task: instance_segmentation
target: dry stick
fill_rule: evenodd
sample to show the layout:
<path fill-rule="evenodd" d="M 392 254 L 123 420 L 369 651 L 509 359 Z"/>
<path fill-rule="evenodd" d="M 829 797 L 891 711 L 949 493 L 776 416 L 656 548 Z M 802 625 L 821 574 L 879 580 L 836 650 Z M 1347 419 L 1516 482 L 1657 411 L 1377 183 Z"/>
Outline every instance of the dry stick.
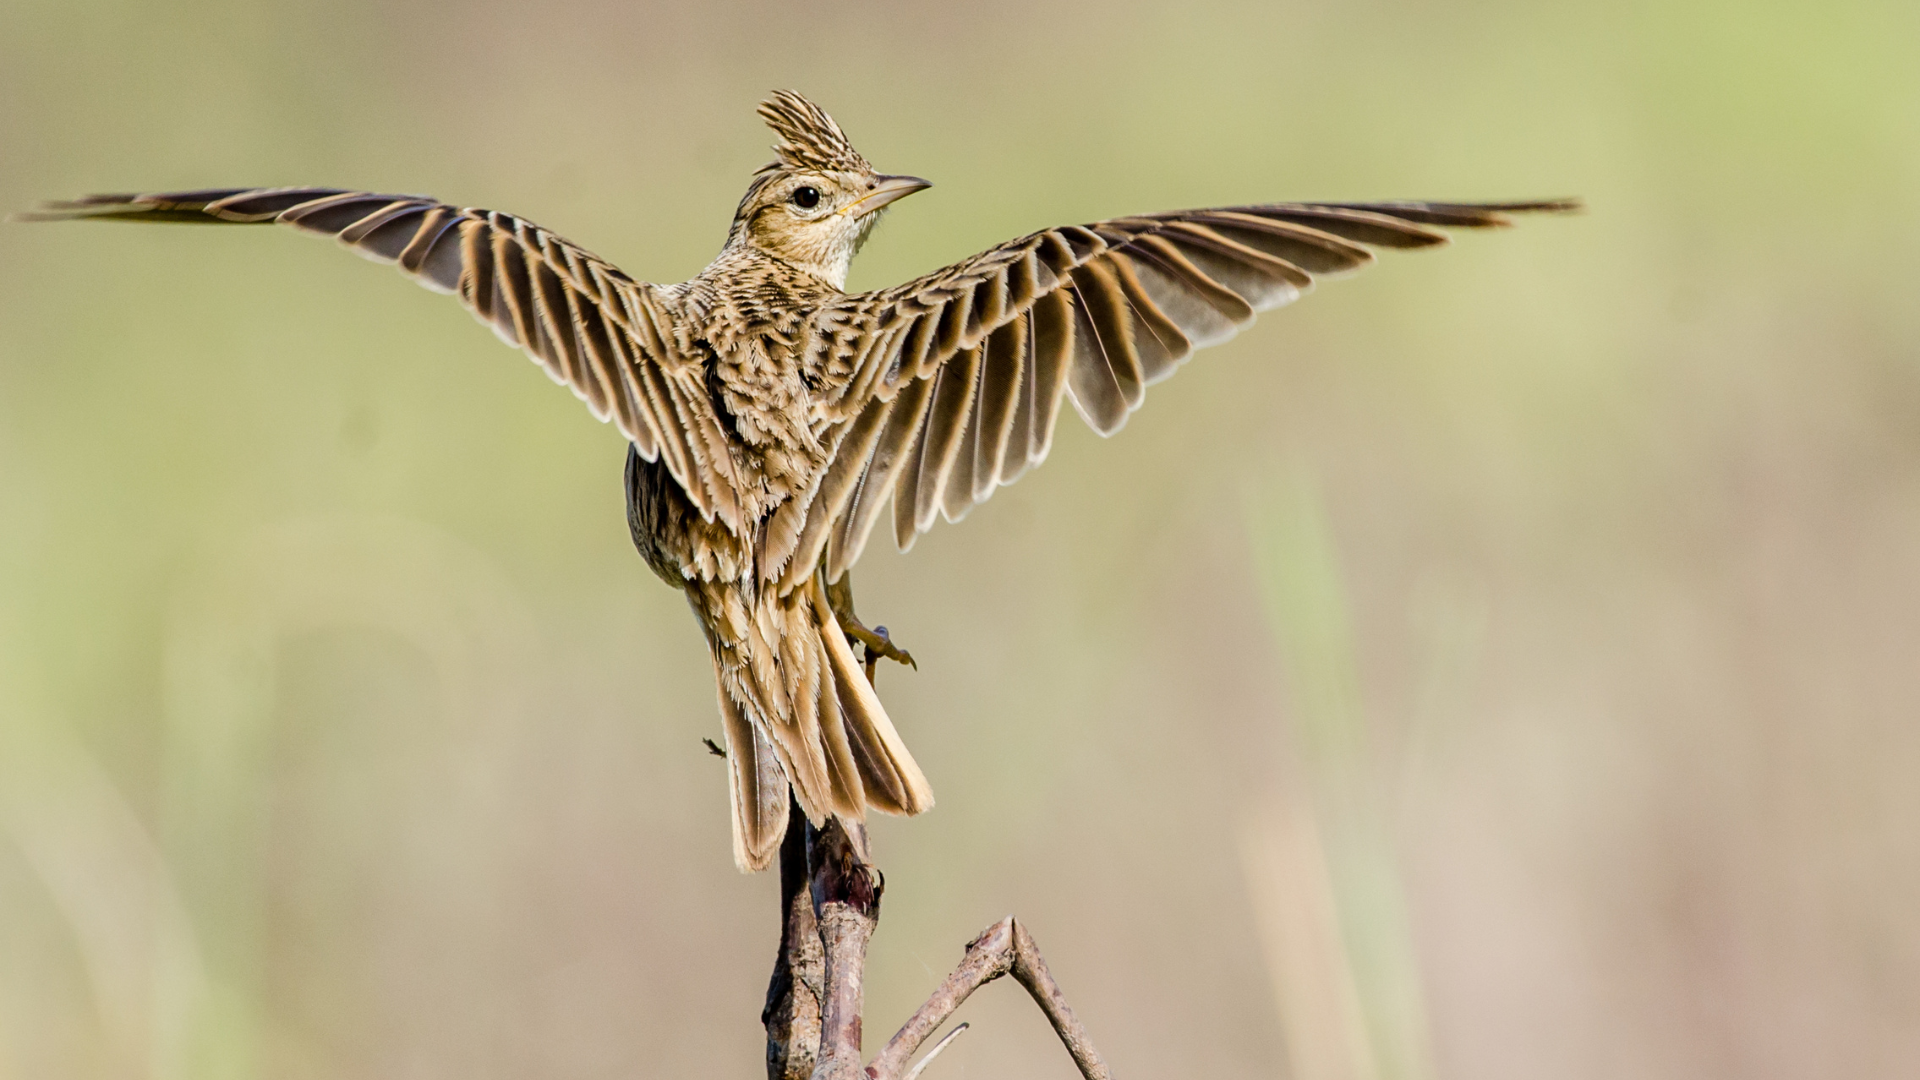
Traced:
<path fill-rule="evenodd" d="M 962 1022 L 949 1031 L 947 1035 L 942 1038 L 916 1063 L 908 1070 L 902 1080 L 915 1080 L 931 1063 L 936 1057 L 960 1035 L 969 1029 L 969 1023 Z M 871 1076 L 872 1066 L 868 1068 Z"/>
<path fill-rule="evenodd" d="M 977 988 L 1010 973 L 1027 989 L 1051 1023 L 1086 1080 L 1111 1080 L 1111 1073 L 1063 997 L 1030 935 L 1011 915 L 985 930 L 968 945 L 962 963 L 894 1036 L 866 1072 L 875 1080 L 902 1080 L 909 1073 L 907 1061 Z"/>
<path fill-rule="evenodd" d="M 761 1020 L 767 1031 L 767 1064 L 769 1080 L 809 1080 L 817 1060 L 821 1033 L 821 1001 L 825 993 L 824 956 L 812 902 L 807 862 L 807 822 L 797 803 L 789 806 L 789 825 L 779 854 L 783 919 L 780 952 L 775 964 Z"/>
<path fill-rule="evenodd" d="M 839 819 L 830 819 L 808 844 L 812 899 L 825 958 L 825 995 L 822 1001 L 820 1052 L 812 1080 L 869 1080 L 861 1065 L 864 969 L 867 947 L 877 922 L 883 881 L 862 856 L 866 846 L 863 825 L 843 826 Z"/>
<path fill-rule="evenodd" d="M 1022 924 L 1013 921 L 1014 957 L 1012 974 L 1028 991 L 1045 1014 L 1086 1080 L 1111 1080 L 1111 1072 L 1095 1048 L 1052 977 L 1035 943 Z"/>

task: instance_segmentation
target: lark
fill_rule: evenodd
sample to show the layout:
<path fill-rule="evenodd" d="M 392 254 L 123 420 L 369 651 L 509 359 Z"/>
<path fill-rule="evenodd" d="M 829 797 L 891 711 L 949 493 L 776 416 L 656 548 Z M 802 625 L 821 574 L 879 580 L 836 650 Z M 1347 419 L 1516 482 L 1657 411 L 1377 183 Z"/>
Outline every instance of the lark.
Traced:
<path fill-rule="evenodd" d="M 686 596 L 711 649 L 729 767 L 734 861 L 745 871 L 771 862 L 788 824 L 789 792 L 811 822 L 861 822 L 869 811 L 912 816 L 933 806 L 932 791 L 869 681 L 873 657 L 911 658 L 853 615 L 849 572 L 883 518 L 903 551 L 940 519 L 952 522 L 1047 458 L 1063 400 L 1102 437 L 1118 432 L 1150 387 L 1175 372 L 1195 350 L 1230 339 L 1261 311 L 1297 300 L 1319 279 L 1364 267 L 1376 248 L 1423 248 L 1447 242 L 1441 228 L 1502 226 L 1510 213 L 1572 209 L 1571 201 L 1466 204 L 1441 202 L 1279 203 L 1138 215 L 1034 232 L 890 289 L 846 293 L 848 266 L 888 206 L 931 185 L 918 177 L 878 173 L 825 111 L 797 93 L 776 92 L 758 110 L 777 136 L 776 159 L 751 176 L 718 257 L 695 278 L 672 286 L 646 283 L 525 219 L 422 197 L 326 188 L 246 188 L 98 196 L 48 204 L 30 218 L 285 225 L 326 236 L 459 301 L 629 439 L 625 487 L 632 538 L 649 568 Z"/>

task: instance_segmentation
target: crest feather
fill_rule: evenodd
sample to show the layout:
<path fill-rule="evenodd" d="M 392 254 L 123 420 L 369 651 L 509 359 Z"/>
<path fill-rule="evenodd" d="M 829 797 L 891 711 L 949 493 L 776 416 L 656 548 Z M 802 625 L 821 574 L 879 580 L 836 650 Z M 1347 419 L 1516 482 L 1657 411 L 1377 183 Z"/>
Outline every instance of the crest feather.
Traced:
<path fill-rule="evenodd" d="M 824 171 L 871 171 L 871 165 L 855 149 L 839 125 L 821 108 L 795 91 L 781 90 L 775 92 L 758 106 L 758 113 L 781 139 L 773 148 L 780 161 L 791 168 Z"/>

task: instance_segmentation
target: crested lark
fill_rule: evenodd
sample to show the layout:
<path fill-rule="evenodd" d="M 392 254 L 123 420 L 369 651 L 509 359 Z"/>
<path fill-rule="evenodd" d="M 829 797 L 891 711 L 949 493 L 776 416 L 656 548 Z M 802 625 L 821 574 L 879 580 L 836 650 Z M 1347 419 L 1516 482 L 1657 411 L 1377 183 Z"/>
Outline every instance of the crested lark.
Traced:
<path fill-rule="evenodd" d="M 1150 214 L 1035 232 L 891 289 L 844 293 L 849 262 L 888 205 L 930 185 L 919 178 L 878 174 L 825 111 L 794 92 L 777 92 L 758 110 L 779 137 L 775 160 L 753 175 L 717 259 L 690 282 L 648 285 L 545 230 L 507 214 L 402 196 L 316 188 L 237 189 L 91 197 L 49 205 L 29 218 L 285 224 L 329 237 L 459 300 L 509 344 L 523 349 L 629 439 L 627 490 L 632 538 L 653 572 L 685 592 L 711 647 L 730 764 L 734 859 L 745 870 L 765 868 L 781 845 L 792 791 L 810 820 L 861 820 L 868 809 L 912 815 L 932 807 L 932 792 L 856 661 L 849 639 L 899 660 L 906 656 L 853 619 L 845 578 L 890 499 L 893 536 L 903 550 L 939 517 L 953 521 L 1046 458 L 1063 398 L 1102 436 L 1119 430 L 1151 384 L 1173 373 L 1194 349 L 1230 338 L 1260 311 L 1296 300 L 1318 278 L 1371 262 L 1371 247 L 1421 248 L 1446 242 L 1435 226 L 1500 226 L 1508 212 L 1571 209 L 1571 203 L 1294 203 Z"/>

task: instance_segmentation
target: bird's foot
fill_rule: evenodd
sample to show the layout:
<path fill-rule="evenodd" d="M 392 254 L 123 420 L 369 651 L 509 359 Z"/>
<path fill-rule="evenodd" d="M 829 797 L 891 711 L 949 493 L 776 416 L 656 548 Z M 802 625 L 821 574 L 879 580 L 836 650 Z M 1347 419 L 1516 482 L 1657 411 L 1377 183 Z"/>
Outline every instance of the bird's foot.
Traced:
<path fill-rule="evenodd" d="M 889 659 L 917 669 L 917 664 L 910 653 L 894 644 L 886 626 L 866 627 L 854 613 L 849 572 L 826 586 L 826 595 L 829 606 L 847 637 L 864 648 L 864 662 L 870 681 L 876 662 L 882 658 Z"/>
<path fill-rule="evenodd" d="M 843 622 L 843 629 L 851 639 L 860 643 L 864 648 L 864 662 L 870 682 L 876 662 L 881 658 L 890 659 L 917 669 L 917 664 L 910 653 L 893 645 L 887 628 L 883 625 L 869 629 L 856 622 L 850 624 Z"/>

